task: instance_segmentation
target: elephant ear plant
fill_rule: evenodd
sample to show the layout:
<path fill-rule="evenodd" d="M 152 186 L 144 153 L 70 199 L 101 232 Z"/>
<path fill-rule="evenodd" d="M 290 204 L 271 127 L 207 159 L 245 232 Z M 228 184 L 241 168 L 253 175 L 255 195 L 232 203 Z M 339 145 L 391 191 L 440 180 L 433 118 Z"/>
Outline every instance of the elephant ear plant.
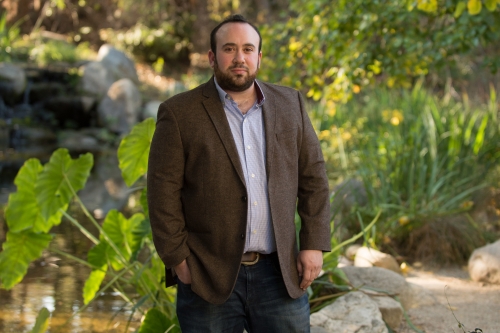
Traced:
<path fill-rule="evenodd" d="M 144 213 L 137 213 L 128 218 L 116 210 L 111 210 L 106 216 L 102 224 L 98 223 L 83 204 L 76 193 L 85 186 L 94 162 L 92 154 L 88 153 L 72 159 L 67 149 L 58 149 L 52 155 L 48 163 L 42 165 L 38 159 L 33 158 L 26 161 L 19 171 L 14 181 L 18 191 L 9 196 L 5 214 L 8 231 L 0 253 L 0 280 L 2 288 L 9 290 L 21 281 L 27 272 L 29 264 L 41 257 L 43 251 L 48 251 L 71 259 L 92 269 L 82 290 L 84 305 L 78 311 L 82 311 L 102 293 L 111 289 L 119 294 L 132 307 L 132 315 L 138 311 L 145 317 L 137 332 L 179 332 L 175 314 L 175 288 L 166 289 L 163 284 L 164 274 L 164 267 L 154 248 L 147 213 L 147 205 L 144 188 L 140 200 Z M 155 128 L 154 119 L 147 119 L 133 128 L 130 134 L 123 139 L 118 150 L 119 165 L 126 184 L 131 186 L 146 174 L 150 144 Z M 62 221 L 73 224 L 94 244 L 88 253 L 86 261 L 60 250 L 51 242 L 54 236 L 50 232 L 53 227 L 59 225 Z M 71 202 L 76 203 L 99 232 L 97 237 L 79 223 L 68 209 Z M 32 332 L 45 332 L 50 322 L 50 313 L 44 307 L 40 312 Z M 140 251 L 145 255 L 139 256 Z"/>

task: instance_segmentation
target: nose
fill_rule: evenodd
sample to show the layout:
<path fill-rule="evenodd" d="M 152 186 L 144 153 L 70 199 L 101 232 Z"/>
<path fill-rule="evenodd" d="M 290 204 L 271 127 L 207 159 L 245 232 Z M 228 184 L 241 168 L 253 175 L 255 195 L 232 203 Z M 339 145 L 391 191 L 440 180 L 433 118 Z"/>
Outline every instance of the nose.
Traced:
<path fill-rule="evenodd" d="M 241 51 L 236 51 L 233 59 L 233 63 L 244 63 L 244 53 Z"/>

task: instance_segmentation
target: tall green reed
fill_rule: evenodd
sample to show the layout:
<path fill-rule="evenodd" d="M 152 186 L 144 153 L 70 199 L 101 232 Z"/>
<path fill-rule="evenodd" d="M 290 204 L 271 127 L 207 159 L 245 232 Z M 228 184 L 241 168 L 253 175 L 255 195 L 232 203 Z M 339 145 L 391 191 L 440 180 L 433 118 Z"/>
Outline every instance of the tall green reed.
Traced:
<path fill-rule="evenodd" d="M 329 175 L 337 180 L 355 177 L 362 181 L 366 190 L 368 204 L 364 207 L 358 207 L 351 217 L 352 222 L 357 219 L 357 215 L 373 217 L 378 210 L 384 211 L 379 222 L 372 230 L 371 237 L 372 245 L 379 243 L 385 238 L 405 239 L 410 232 L 435 218 L 467 210 L 471 204 L 469 197 L 473 192 L 486 185 L 485 177 L 490 170 L 499 164 L 500 150 L 498 113 L 495 93 L 492 88 L 489 105 L 484 107 L 471 107 L 465 97 L 462 101 L 452 100 L 447 94 L 442 100 L 426 92 L 418 83 L 411 91 L 405 90 L 400 91 L 383 89 L 375 89 L 333 110 L 319 105 L 313 107 L 311 116 L 318 133 L 328 165 Z"/>

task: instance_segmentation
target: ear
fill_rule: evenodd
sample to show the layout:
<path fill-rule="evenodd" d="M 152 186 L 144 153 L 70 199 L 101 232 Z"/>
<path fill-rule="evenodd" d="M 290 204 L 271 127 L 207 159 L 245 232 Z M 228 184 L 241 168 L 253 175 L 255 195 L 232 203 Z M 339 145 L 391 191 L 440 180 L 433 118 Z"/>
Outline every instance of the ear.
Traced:
<path fill-rule="evenodd" d="M 260 68 L 260 64 L 262 57 L 262 51 L 260 51 L 259 54 L 258 59 L 257 66 L 258 70 Z"/>
<path fill-rule="evenodd" d="M 212 50 L 210 49 L 208 52 L 208 57 L 211 68 L 212 67 L 213 69 L 216 61 L 216 58 L 214 57 L 216 57 Z"/>

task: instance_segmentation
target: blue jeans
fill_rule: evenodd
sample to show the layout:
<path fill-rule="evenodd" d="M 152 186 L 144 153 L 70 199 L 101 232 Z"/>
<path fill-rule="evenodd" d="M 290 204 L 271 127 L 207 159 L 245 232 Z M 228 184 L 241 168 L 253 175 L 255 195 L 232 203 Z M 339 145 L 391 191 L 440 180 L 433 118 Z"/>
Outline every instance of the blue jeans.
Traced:
<path fill-rule="evenodd" d="M 262 258 L 257 264 L 250 266 L 241 265 L 236 284 L 231 296 L 224 304 L 214 305 L 204 300 L 192 291 L 189 285 L 185 285 L 178 278 L 177 315 L 183 333 L 202 333 L 206 332 L 217 333 L 227 332 L 242 333 L 244 328 L 250 333 L 310 333 L 310 312 L 307 293 L 297 299 L 292 299 L 288 294 L 280 270 L 277 255 L 273 254 Z"/>

